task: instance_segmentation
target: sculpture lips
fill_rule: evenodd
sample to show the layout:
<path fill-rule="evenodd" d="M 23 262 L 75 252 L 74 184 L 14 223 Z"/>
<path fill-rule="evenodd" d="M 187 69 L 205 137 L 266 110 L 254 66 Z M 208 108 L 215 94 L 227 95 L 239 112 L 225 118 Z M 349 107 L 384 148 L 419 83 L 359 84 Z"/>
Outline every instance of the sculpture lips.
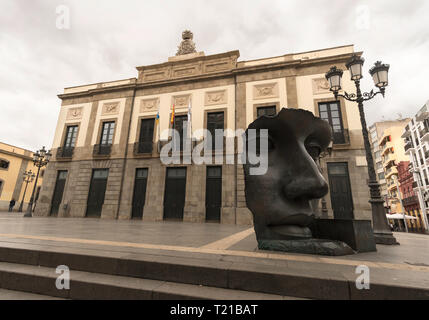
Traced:
<path fill-rule="evenodd" d="M 313 212 L 309 212 L 308 214 L 303 213 L 285 216 L 280 220 L 270 224 L 269 227 L 275 226 L 288 225 L 294 225 L 302 227 L 305 227 L 309 225 L 314 219 L 314 214 Z"/>

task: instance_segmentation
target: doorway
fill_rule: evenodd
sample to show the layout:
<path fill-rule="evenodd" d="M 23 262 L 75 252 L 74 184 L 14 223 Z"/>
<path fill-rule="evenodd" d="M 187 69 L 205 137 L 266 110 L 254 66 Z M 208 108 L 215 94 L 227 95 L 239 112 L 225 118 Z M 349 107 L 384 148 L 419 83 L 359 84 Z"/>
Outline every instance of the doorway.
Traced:
<path fill-rule="evenodd" d="M 86 217 L 100 217 L 101 215 L 102 208 L 104 201 L 107 184 L 108 175 L 109 173 L 109 169 L 95 169 L 93 170 L 88 199 Z"/>
<path fill-rule="evenodd" d="M 133 195 L 132 212 L 132 219 L 142 219 L 145 202 L 146 190 L 147 186 L 148 168 L 137 168 L 136 171 L 134 189 Z"/>
<path fill-rule="evenodd" d="M 177 168 L 167 168 L 164 201 L 164 220 L 183 220 L 183 214 L 185 201 L 186 187 L 186 168 L 179 167 Z"/>
<path fill-rule="evenodd" d="M 61 205 L 64 190 L 67 176 L 67 171 L 58 171 L 56 182 L 52 199 L 50 215 L 53 216 L 57 216 L 59 211 L 60 203 Z"/>
<path fill-rule="evenodd" d="M 206 221 L 213 222 L 220 222 L 221 211 L 222 191 L 222 166 L 211 166 L 207 167 L 206 176 Z"/>
<path fill-rule="evenodd" d="M 354 219 L 353 204 L 350 181 L 349 175 L 348 164 L 346 163 L 328 163 L 328 175 L 330 190 L 330 194 L 332 206 L 333 211 L 335 219 L 344 219 L 349 220 Z"/>

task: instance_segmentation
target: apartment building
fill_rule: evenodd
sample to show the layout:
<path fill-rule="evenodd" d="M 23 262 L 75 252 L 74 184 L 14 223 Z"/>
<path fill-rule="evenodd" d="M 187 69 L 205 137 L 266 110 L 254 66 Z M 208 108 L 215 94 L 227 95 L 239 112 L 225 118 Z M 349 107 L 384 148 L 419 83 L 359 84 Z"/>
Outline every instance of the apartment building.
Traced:
<path fill-rule="evenodd" d="M 402 137 L 404 140 L 404 148 L 405 154 L 410 158 L 408 159 L 411 163 L 410 168 L 414 176 L 413 188 L 418 195 L 421 212 L 419 219 L 428 231 L 429 184 L 429 100 L 417 113 L 406 126 L 403 131 Z"/>
<path fill-rule="evenodd" d="M 376 122 L 371 126 L 369 128 L 370 141 L 373 155 L 374 163 L 378 181 L 380 185 L 381 196 L 385 199 L 385 207 L 388 208 L 388 199 L 389 195 L 388 191 L 388 187 L 392 187 L 392 180 L 390 179 L 393 172 L 397 172 L 393 165 L 395 158 L 397 158 L 398 153 L 402 160 L 409 159 L 406 157 L 402 159 L 404 155 L 401 136 L 402 133 L 398 135 L 406 125 L 410 119 L 399 119 L 397 120 L 392 120 Z M 391 153 L 393 145 L 397 146 L 395 155 L 395 150 L 393 147 L 393 153 Z M 385 163 L 389 158 L 393 160 Z M 392 137 L 391 131 L 395 131 Z M 389 177 L 385 178 L 387 174 Z"/>

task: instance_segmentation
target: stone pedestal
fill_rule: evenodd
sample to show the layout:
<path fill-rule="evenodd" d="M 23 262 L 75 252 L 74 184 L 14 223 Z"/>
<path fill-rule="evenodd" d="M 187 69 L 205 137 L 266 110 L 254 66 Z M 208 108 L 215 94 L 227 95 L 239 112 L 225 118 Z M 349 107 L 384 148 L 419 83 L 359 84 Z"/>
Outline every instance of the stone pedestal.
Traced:
<path fill-rule="evenodd" d="M 350 220 L 328 219 L 316 219 L 311 228 L 314 238 L 323 239 L 335 240 L 344 242 L 357 252 L 371 252 L 376 251 L 376 244 L 370 220 Z"/>

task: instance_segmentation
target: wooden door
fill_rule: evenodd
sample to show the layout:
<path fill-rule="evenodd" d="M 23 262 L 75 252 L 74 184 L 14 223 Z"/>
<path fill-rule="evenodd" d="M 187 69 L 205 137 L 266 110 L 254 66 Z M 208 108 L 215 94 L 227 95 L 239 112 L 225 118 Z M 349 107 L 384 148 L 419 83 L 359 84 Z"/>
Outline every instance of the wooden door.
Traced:
<path fill-rule="evenodd" d="M 207 167 L 206 184 L 206 221 L 220 222 L 221 211 L 222 193 L 222 166 L 216 166 L 214 167 Z"/>
<path fill-rule="evenodd" d="M 146 190 L 147 186 L 148 168 L 140 168 L 136 169 L 136 173 L 135 180 L 133 196 L 132 213 L 132 219 L 142 219 L 145 202 Z"/>
<path fill-rule="evenodd" d="M 89 193 L 88 197 L 86 217 L 100 217 L 101 215 L 102 208 L 104 201 L 108 175 L 109 171 L 108 169 L 94 169 L 93 171 Z"/>
<path fill-rule="evenodd" d="M 186 187 L 186 168 L 167 168 L 166 180 L 164 200 L 164 220 L 183 220 L 183 214 L 185 201 Z"/>

